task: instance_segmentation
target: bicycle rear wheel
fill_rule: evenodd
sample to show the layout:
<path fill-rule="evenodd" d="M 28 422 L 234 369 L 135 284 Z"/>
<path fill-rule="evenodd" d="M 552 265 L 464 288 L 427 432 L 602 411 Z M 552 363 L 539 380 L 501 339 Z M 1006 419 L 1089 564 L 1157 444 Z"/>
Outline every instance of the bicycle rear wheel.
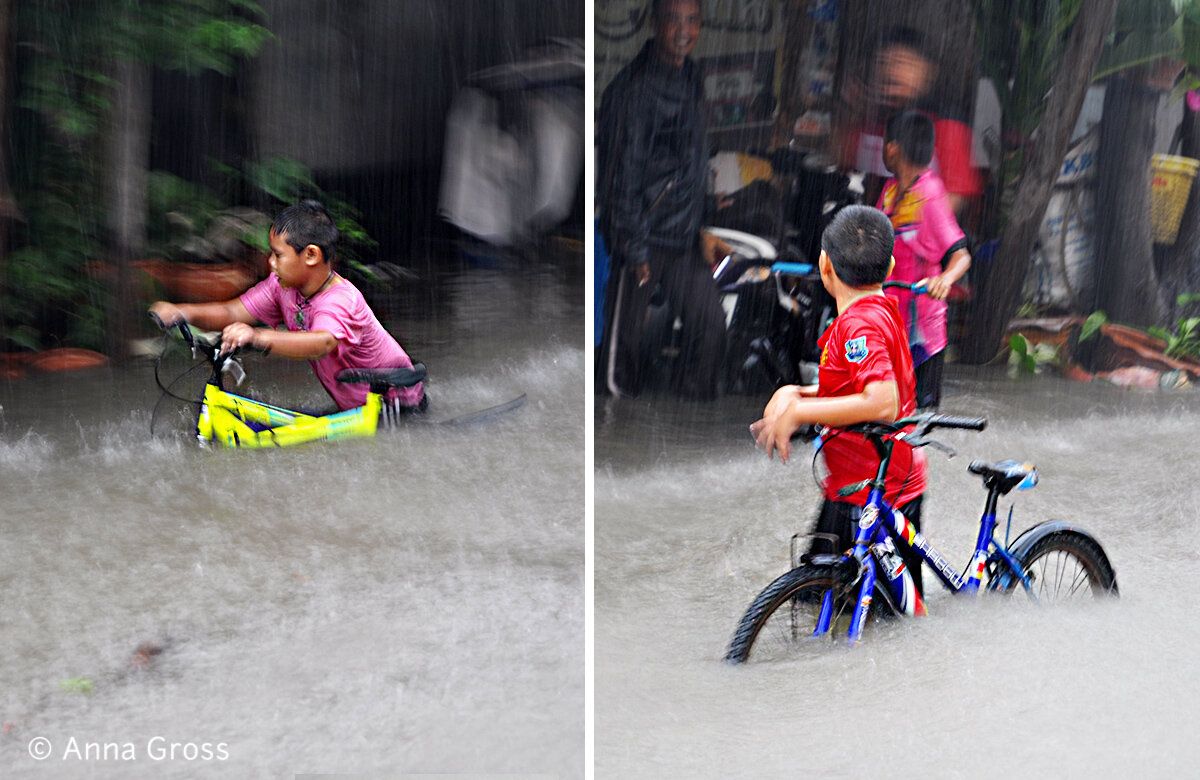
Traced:
<path fill-rule="evenodd" d="M 838 596 L 839 588 L 831 568 L 803 565 L 784 574 L 764 589 L 752 603 L 739 623 L 725 659 L 729 663 L 741 663 L 747 660 L 753 647 L 756 660 L 768 660 L 792 656 L 803 643 L 811 638 L 825 592 L 832 589 L 835 595 L 833 607 L 833 626 L 844 630 L 853 608 L 853 593 L 847 598 Z"/>
<path fill-rule="evenodd" d="M 1049 534 L 1036 542 L 1020 559 L 1021 565 L 1032 580 L 1032 595 L 1040 603 L 1055 603 L 1094 599 L 1118 594 L 1115 572 L 1099 544 L 1089 537 L 1068 531 Z M 1020 586 L 1019 581 L 1008 574 L 1005 589 L 1012 590 Z"/>

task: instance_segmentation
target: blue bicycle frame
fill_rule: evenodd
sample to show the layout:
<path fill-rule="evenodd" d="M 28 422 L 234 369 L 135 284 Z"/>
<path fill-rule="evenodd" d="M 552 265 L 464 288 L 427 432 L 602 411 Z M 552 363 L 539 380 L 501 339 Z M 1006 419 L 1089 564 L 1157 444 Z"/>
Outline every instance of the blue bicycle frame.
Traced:
<path fill-rule="evenodd" d="M 997 521 L 996 512 L 999 496 L 1013 487 L 1027 489 L 1037 484 L 1037 472 L 1031 465 L 1008 462 L 999 465 L 1003 470 L 987 464 L 972 464 L 971 471 L 985 476 L 988 493 L 974 550 L 965 573 L 961 576 L 915 527 L 910 520 L 884 500 L 884 481 L 894 442 L 891 438 L 871 436 L 880 456 L 879 468 L 875 479 L 843 487 L 838 494 L 847 497 L 869 487 L 870 491 L 858 523 L 854 545 L 840 560 L 844 564 L 853 561 L 859 572 L 860 584 L 847 635 L 848 642 L 854 646 L 860 641 L 879 577 L 877 556 L 894 555 L 894 540 L 911 549 L 931 568 L 946 588 L 955 593 L 967 593 L 974 596 L 979 589 L 988 562 L 1001 562 L 1032 596 L 1032 582 L 1014 554 L 994 538 Z M 894 567 L 883 579 L 897 609 L 913 614 L 915 596 L 917 614 L 923 614 L 923 606 L 908 573 Z M 824 593 L 813 636 L 820 637 L 830 632 L 833 614 L 833 590 Z M 945 427 L 981 428 L 983 421 L 940 418 Z M 914 447 L 926 443 L 913 440 Z"/>

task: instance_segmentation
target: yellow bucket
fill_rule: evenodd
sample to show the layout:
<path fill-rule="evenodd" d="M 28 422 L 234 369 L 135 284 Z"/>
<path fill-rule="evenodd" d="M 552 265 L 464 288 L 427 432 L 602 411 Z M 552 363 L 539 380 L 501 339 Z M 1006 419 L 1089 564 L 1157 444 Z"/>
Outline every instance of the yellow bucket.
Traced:
<path fill-rule="evenodd" d="M 1156 154 L 1152 160 L 1151 195 L 1151 216 L 1155 243 L 1171 244 L 1175 242 L 1194 178 L 1200 165 L 1200 160 L 1172 155 Z"/>

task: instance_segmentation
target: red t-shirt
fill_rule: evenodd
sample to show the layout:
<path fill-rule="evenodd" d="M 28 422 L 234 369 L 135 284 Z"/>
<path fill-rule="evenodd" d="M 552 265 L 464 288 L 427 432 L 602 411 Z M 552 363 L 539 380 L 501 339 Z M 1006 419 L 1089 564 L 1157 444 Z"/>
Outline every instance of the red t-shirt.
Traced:
<path fill-rule="evenodd" d="M 818 397 L 837 397 L 861 393 L 871 382 L 894 380 L 897 387 L 900 417 L 912 415 L 916 410 L 915 382 L 911 357 L 903 323 L 894 300 L 884 295 L 869 295 L 856 301 L 837 317 L 818 341 L 821 352 L 819 368 Z M 821 451 L 828 471 L 824 486 L 827 499 L 863 505 L 867 500 L 866 490 L 847 498 L 837 496 L 837 491 L 848 484 L 874 478 L 879 461 L 873 446 L 862 435 L 836 430 L 828 433 Z M 901 442 L 896 442 L 885 484 L 885 500 L 897 507 L 919 496 L 926 486 L 926 463 L 924 453 Z"/>

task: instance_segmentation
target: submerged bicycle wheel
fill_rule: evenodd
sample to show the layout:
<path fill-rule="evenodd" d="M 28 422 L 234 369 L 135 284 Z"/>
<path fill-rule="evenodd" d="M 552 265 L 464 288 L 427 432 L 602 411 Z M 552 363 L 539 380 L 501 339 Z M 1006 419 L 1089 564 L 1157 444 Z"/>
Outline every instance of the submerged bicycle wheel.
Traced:
<path fill-rule="evenodd" d="M 1115 573 L 1100 545 L 1086 535 L 1068 531 L 1051 534 L 1035 543 L 1021 558 L 1020 563 L 1032 580 L 1032 596 L 1040 603 L 1059 603 L 1118 595 Z M 1009 575 L 1003 587 L 1008 590 L 1020 588 L 1020 583 Z"/>
<path fill-rule="evenodd" d="M 753 649 L 756 660 L 769 660 L 793 656 L 800 647 L 811 639 L 825 592 L 832 589 L 834 593 L 832 626 L 827 638 L 845 637 L 858 589 L 854 587 L 843 595 L 844 585 L 838 585 L 833 569 L 804 565 L 785 573 L 763 590 L 750 606 L 738 625 L 725 659 L 729 663 L 745 662 Z"/>

